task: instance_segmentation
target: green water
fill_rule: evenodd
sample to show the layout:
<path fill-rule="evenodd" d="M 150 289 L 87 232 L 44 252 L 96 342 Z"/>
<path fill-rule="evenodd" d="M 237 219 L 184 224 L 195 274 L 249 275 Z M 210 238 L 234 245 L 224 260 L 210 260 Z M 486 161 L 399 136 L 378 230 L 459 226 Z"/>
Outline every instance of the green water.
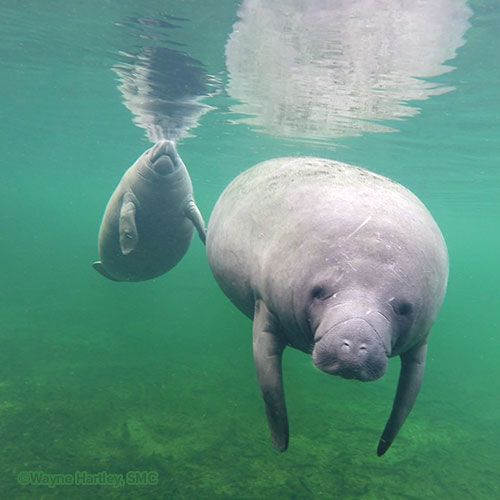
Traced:
<path fill-rule="evenodd" d="M 224 85 L 227 80 L 224 47 L 237 17 L 238 3 L 231 0 L 114 1 L 4 0 L 0 7 L 1 193 L 0 381 L 0 499 L 500 499 L 499 311 L 500 117 L 500 8 L 496 0 L 475 0 L 469 4 L 474 13 L 462 47 L 450 64 L 456 69 L 435 79 L 456 89 L 417 103 L 419 115 L 390 124 L 398 133 L 376 133 L 314 142 L 260 133 L 235 118 Z M 258 161 L 281 155 L 317 155 L 355 164 L 394 178 L 415 192 L 431 210 L 448 243 L 451 266 L 447 298 L 431 336 L 425 380 L 415 408 L 389 452 L 380 459 L 374 453 L 392 403 L 400 364 L 394 358 L 384 379 L 367 384 L 330 377 L 314 369 L 309 356 L 290 349 L 285 353 L 284 374 L 291 431 L 290 449 L 283 455 L 272 449 L 252 359 L 251 323 L 228 302 L 213 280 L 200 242 L 196 239 L 184 260 L 167 275 L 149 282 L 130 284 L 108 282 L 90 268 L 97 255 L 97 234 L 105 203 L 124 171 L 150 144 L 124 105 L 111 67 L 119 61 L 119 51 L 132 51 L 143 42 L 123 28 L 123 19 L 164 14 L 191 20 L 171 34 L 180 47 L 220 81 L 219 92 L 206 102 L 216 108 L 202 117 L 192 136 L 179 142 L 178 149 L 190 171 L 200 208 L 207 220 L 217 197 L 232 178 Z M 153 471 L 149 485 L 23 485 L 23 470 L 76 476 L 77 471 L 125 475 L 129 471 Z"/>

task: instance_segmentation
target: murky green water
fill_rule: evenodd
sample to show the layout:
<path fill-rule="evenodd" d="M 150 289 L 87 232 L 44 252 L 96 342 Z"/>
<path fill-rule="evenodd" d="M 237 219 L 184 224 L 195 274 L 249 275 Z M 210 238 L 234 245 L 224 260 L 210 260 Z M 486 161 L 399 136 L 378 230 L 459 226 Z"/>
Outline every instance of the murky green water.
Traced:
<path fill-rule="evenodd" d="M 5 0 L 0 7 L 1 192 L 0 379 L 0 499 L 431 499 L 500 499 L 499 366 L 500 297 L 498 264 L 500 197 L 500 63 L 497 52 L 500 41 L 500 8 L 495 0 L 471 0 L 472 17 L 449 31 L 464 42 L 447 64 L 456 69 L 438 76 L 411 75 L 451 91 L 408 101 L 398 91 L 405 82 L 393 81 L 395 107 L 385 107 L 386 115 L 355 113 L 363 94 L 360 81 L 348 88 L 343 126 L 358 118 L 388 117 L 397 108 L 402 120 L 377 123 L 399 131 L 386 133 L 370 128 L 354 137 L 333 127 L 318 135 L 303 127 L 280 129 L 272 115 L 256 124 L 244 116 L 261 108 L 249 98 L 247 108 L 236 105 L 256 81 L 276 82 L 268 62 L 259 68 L 262 79 L 243 74 L 228 76 L 225 47 L 237 18 L 239 3 L 231 0 L 123 2 L 113 1 Z M 431 210 L 448 242 L 451 270 L 447 299 L 431 336 L 424 386 L 412 414 L 389 452 L 379 459 L 375 452 L 394 394 L 400 362 L 392 359 L 388 374 L 379 382 L 367 384 L 330 377 L 315 370 L 309 357 L 292 349 L 285 353 L 284 372 L 291 431 L 290 449 L 283 455 L 272 449 L 252 359 L 251 323 L 228 302 L 212 278 L 201 243 L 195 239 L 185 259 L 167 275 L 149 282 L 130 284 L 108 282 L 92 270 L 99 225 L 106 201 L 126 168 L 151 144 L 143 130 L 135 125 L 121 95 L 113 68 L 150 46 L 166 46 L 191 58 L 211 78 L 204 104 L 213 107 L 177 146 L 189 169 L 199 205 L 207 220 L 218 195 L 232 178 L 258 161 L 282 155 L 316 155 L 355 164 L 391 177 L 413 190 Z M 80 484 L 96 473 L 128 477 L 127 485 Z M 68 484 L 49 487 L 23 471 L 64 474 Z M 315 117 L 300 114 L 307 106 L 277 122 L 289 126 Z M 369 63 L 359 58 L 352 74 L 357 76 Z M 176 27 L 152 24 L 151 19 L 170 20 Z M 154 471 L 150 476 L 125 475 L 128 471 Z M 134 477 L 151 484 L 132 485 Z M 419 108 L 418 115 L 402 108 Z"/>

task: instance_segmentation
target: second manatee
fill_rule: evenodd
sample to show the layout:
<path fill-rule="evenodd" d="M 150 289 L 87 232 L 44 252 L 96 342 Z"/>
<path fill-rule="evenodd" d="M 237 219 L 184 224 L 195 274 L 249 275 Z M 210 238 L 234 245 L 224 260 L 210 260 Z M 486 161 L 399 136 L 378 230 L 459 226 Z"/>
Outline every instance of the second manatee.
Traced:
<path fill-rule="evenodd" d="M 183 257 L 189 248 L 195 227 L 203 243 L 205 240 L 205 224 L 193 197 L 193 188 L 188 172 L 173 143 L 165 140 L 157 143 L 141 155 L 138 159 L 126 172 L 108 202 L 100 228 L 98 246 L 100 260 L 93 264 L 94 269 L 104 276 L 114 281 L 142 281 L 158 277 L 173 268 Z"/>

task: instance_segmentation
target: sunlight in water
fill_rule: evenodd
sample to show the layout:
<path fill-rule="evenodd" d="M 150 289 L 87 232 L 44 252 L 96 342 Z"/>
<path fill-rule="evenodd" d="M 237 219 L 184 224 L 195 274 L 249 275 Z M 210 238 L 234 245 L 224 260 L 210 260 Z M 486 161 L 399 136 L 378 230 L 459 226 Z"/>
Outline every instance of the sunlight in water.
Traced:
<path fill-rule="evenodd" d="M 273 135 L 309 138 L 327 138 L 358 135 L 364 132 L 386 132 L 395 130 L 372 121 L 399 120 L 419 113 L 418 107 L 408 105 L 409 101 L 422 100 L 454 90 L 425 79 L 435 77 L 454 69 L 444 63 L 455 57 L 457 49 L 465 43 L 464 39 L 472 12 L 463 0 L 430 0 L 415 2 L 400 0 L 366 0 L 331 2 L 324 0 L 288 0 L 280 2 L 268 2 L 264 0 L 245 0 L 239 11 L 240 21 L 236 22 L 226 47 L 227 67 L 230 75 L 229 92 L 240 103 L 233 106 L 233 110 L 246 115 L 242 120 L 259 130 Z"/>

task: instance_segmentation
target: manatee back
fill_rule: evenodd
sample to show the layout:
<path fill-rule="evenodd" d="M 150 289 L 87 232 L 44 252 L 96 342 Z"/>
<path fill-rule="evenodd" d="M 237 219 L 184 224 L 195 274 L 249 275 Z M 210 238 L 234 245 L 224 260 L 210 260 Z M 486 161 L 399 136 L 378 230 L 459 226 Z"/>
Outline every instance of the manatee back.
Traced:
<path fill-rule="evenodd" d="M 370 261 L 372 266 L 397 260 L 394 266 L 405 270 L 407 279 L 421 282 L 419 265 L 415 265 L 415 256 L 426 256 L 425 273 L 434 273 L 435 279 L 419 285 L 432 287 L 430 303 L 435 310 L 429 312 L 429 317 L 435 317 L 443 299 L 447 276 L 447 251 L 441 232 L 425 206 L 407 189 L 392 180 L 360 168 L 329 160 L 306 158 L 279 158 L 260 163 L 241 174 L 222 192 L 210 219 L 207 236 L 207 254 L 214 276 L 225 293 L 246 315 L 253 316 L 254 296 L 263 296 L 269 304 L 275 302 L 275 309 L 291 307 L 293 296 L 320 268 L 322 273 L 326 267 L 349 269 Z M 374 272 L 353 273 L 347 279 L 370 279 Z"/>

